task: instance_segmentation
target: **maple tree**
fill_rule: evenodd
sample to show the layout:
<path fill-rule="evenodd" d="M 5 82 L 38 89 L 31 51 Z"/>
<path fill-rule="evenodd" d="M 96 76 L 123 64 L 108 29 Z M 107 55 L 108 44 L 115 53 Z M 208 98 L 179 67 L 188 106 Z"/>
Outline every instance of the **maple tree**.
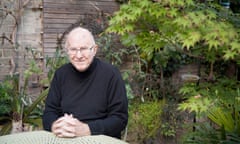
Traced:
<path fill-rule="evenodd" d="M 194 57 L 208 61 L 211 65 L 211 69 L 209 73 L 209 79 L 212 79 L 213 75 L 213 63 L 219 60 L 236 60 L 239 64 L 240 44 L 240 24 L 239 15 L 234 14 L 229 10 L 212 1 L 202 3 L 198 1 L 190 0 L 157 0 L 153 1 L 147 0 L 130 0 L 127 4 L 123 4 L 118 12 L 117 11 L 110 21 L 110 25 L 107 31 L 110 32 L 115 33 L 121 36 L 122 43 L 128 46 L 137 46 L 140 50 L 142 57 L 148 60 L 153 59 L 154 54 L 158 53 L 160 57 L 157 59 L 164 68 L 168 62 L 169 58 L 171 58 L 171 52 L 177 51 L 188 55 Z"/>

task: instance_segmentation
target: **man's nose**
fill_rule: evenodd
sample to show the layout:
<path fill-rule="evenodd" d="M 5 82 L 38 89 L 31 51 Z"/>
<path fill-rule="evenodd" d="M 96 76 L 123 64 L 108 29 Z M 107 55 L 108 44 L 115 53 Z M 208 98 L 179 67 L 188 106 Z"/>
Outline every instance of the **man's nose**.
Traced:
<path fill-rule="evenodd" d="M 76 53 L 76 57 L 82 57 L 82 52 L 79 50 L 77 50 Z"/>
<path fill-rule="evenodd" d="M 79 48 L 76 52 L 76 56 L 77 56 L 81 57 L 82 55 L 82 53 L 80 49 Z"/>

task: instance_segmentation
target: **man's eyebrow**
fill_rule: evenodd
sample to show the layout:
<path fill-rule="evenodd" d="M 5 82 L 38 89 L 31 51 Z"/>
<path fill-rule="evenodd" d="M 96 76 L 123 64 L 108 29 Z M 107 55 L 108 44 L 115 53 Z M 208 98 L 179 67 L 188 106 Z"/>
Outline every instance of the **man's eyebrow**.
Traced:
<path fill-rule="evenodd" d="M 81 47 L 70 47 L 68 48 L 80 49 L 85 48 L 89 48 L 85 46 Z"/>

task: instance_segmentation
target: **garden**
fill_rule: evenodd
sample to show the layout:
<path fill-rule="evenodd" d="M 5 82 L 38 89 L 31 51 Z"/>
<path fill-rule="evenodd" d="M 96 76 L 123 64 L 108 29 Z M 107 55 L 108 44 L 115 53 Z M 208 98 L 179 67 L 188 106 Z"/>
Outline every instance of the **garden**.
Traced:
<path fill-rule="evenodd" d="M 125 81 L 129 105 L 129 119 L 127 127 L 122 133 L 122 139 L 132 144 L 184 144 L 188 143 L 197 144 L 240 144 L 240 0 L 116 0 L 121 6 L 113 15 L 102 15 L 86 17 L 74 25 L 82 25 L 95 31 L 96 40 L 100 48 L 100 58 L 111 63 L 119 68 Z M 56 69 L 68 61 L 62 46 L 58 45 L 53 57 L 44 57 L 38 58 L 40 52 L 28 47 L 25 51 L 31 59 L 27 60 L 28 66 L 23 70 L 23 74 L 15 73 L 7 76 L 1 81 L 0 88 L 0 136 L 15 132 L 32 131 L 42 129 L 41 117 L 44 109 L 44 100 L 47 96 L 48 86 Z M 29 83 L 33 76 L 40 76 L 47 72 L 45 77 L 40 79 L 38 84 L 42 86 L 39 95 L 33 99 L 28 95 Z M 43 71 L 38 64 L 43 61 L 48 72 Z M 3 46 L 3 41 L 8 39 L 2 36 L 2 44 L 0 50 Z M 60 39 L 57 43 L 62 43 L 64 39 Z M 13 46 L 18 47 L 13 40 Z"/>

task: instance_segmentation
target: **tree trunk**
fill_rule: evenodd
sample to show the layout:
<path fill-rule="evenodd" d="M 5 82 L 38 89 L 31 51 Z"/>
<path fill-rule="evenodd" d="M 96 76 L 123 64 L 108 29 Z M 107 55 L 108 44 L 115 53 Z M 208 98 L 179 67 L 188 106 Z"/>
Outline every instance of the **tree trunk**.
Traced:
<path fill-rule="evenodd" d="M 23 127 L 22 120 L 17 120 L 19 121 L 12 120 L 12 127 L 11 134 L 16 133 L 22 132 L 23 131 Z"/>

